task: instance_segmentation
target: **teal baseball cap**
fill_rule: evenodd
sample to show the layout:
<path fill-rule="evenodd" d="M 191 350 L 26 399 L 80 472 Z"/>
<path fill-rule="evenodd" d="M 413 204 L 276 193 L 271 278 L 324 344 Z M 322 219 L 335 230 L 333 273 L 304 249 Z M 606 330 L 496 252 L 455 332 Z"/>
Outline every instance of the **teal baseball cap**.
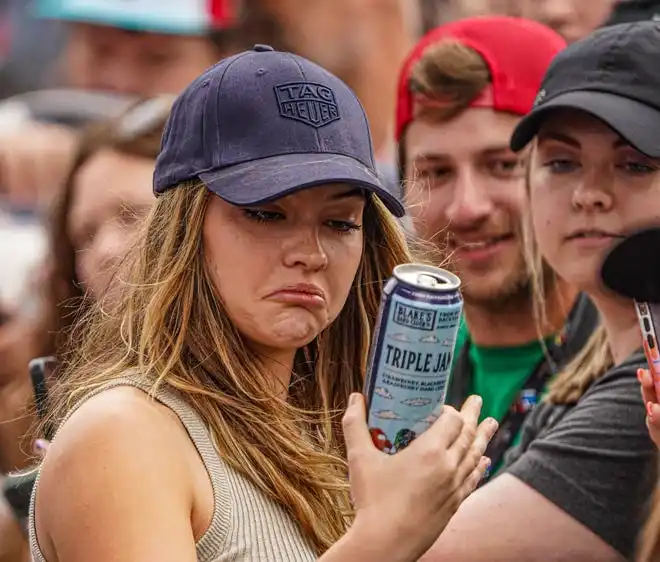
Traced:
<path fill-rule="evenodd" d="M 129 1 L 107 0 L 35 0 L 37 17 L 67 21 L 90 23 L 136 31 L 182 35 L 204 35 L 212 31 L 232 27 L 237 17 L 236 0 L 133 0 Z"/>

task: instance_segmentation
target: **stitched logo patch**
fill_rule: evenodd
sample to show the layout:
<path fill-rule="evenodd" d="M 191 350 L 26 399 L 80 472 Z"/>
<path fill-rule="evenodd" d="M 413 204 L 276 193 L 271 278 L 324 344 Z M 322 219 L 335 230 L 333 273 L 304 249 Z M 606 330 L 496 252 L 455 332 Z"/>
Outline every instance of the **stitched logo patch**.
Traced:
<path fill-rule="evenodd" d="M 299 121 L 315 128 L 319 128 L 340 119 L 339 111 L 333 90 L 325 86 L 310 82 L 298 82 L 279 85 L 275 87 L 275 91 L 278 103 L 280 115 L 285 118 Z"/>

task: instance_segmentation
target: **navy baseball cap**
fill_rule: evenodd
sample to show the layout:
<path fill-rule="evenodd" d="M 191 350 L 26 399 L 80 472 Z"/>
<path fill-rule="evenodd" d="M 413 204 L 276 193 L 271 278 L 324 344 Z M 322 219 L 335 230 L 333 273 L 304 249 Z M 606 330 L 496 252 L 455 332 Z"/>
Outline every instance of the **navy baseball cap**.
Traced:
<path fill-rule="evenodd" d="M 532 110 L 516 127 L 511 140 L 511 148 L 515 151 L 521 150 L 534 138 L 543 122 L 557 109 L 565 108 L 582 110 L 600 119 L 639 151 L 650 157 L 660 157 L 660 66 L 657 61 L 660 42 L 660 23 L 653 21 L 626 23 L 599 29 L 582 40 L 570 45 L 556 56 L 547 71 Z"/>
<path fill-rule="evenodd" d="M 297 55 L 274 51 L 270 46 L 256 45 L 254 49 L 220 61 L 192 83 L 176 100 L 164 131 L 161 148 L 154 174 L 154 190 L 157 196 L 187 180 L 199 179 L 213 192 L 229 203 L 240 206 L 266 203 L 302 189 L 329 183 L 342 183 L 355 186 L 377 195 L 395 216 L 400 217 L 406 213 L 399 199 L 385 188 L 376 171 L 369 126 L 365 112 L 353 91 L 334 75 L 317 65 Z"/>

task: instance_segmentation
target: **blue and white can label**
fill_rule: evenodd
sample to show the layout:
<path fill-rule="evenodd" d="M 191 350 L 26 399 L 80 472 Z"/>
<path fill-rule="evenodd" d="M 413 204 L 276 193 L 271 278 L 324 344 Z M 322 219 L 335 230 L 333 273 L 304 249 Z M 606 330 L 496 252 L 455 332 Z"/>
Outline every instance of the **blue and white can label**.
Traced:
<path fill-rule="evenodd" d="M 405 264 L 395 268 L 393 276 L 385 286 L 367 370 L 365 390 L 368 407 L 368 426 L 374 443 L 381 451 L 392 454 L 407 447 L 414 438 L 425 431 L 437 418 L 440 406 L 444 404 L 450 373 L 455 344 L 463 306 L 458 277 L 442 269 L 418 264 Z"/>

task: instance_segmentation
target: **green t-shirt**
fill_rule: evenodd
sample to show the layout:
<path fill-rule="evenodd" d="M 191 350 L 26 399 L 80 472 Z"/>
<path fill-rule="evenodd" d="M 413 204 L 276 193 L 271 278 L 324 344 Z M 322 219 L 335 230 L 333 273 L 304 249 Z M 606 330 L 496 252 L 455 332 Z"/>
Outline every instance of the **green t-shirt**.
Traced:
<path fill-rule="evenodd" d="M 483 400 L 481 419 L 492 416 L 500 423 L 522 389 L 533 369 L 540 363 L 544 356 L 544 350 L 540 342 L 536 340 L 527 344 L 509 347 L 496 347 L 482 346 L 471 343 L 469 351 L 469 359 L 472 366 L 472 377 L 469 393 L 481 396 Z M 470 337 L 466 324 L 462 321 L 458 331 L 455 358 Z M 519 434 L 513 440 L 512 445 L 518 444 Z"/>

